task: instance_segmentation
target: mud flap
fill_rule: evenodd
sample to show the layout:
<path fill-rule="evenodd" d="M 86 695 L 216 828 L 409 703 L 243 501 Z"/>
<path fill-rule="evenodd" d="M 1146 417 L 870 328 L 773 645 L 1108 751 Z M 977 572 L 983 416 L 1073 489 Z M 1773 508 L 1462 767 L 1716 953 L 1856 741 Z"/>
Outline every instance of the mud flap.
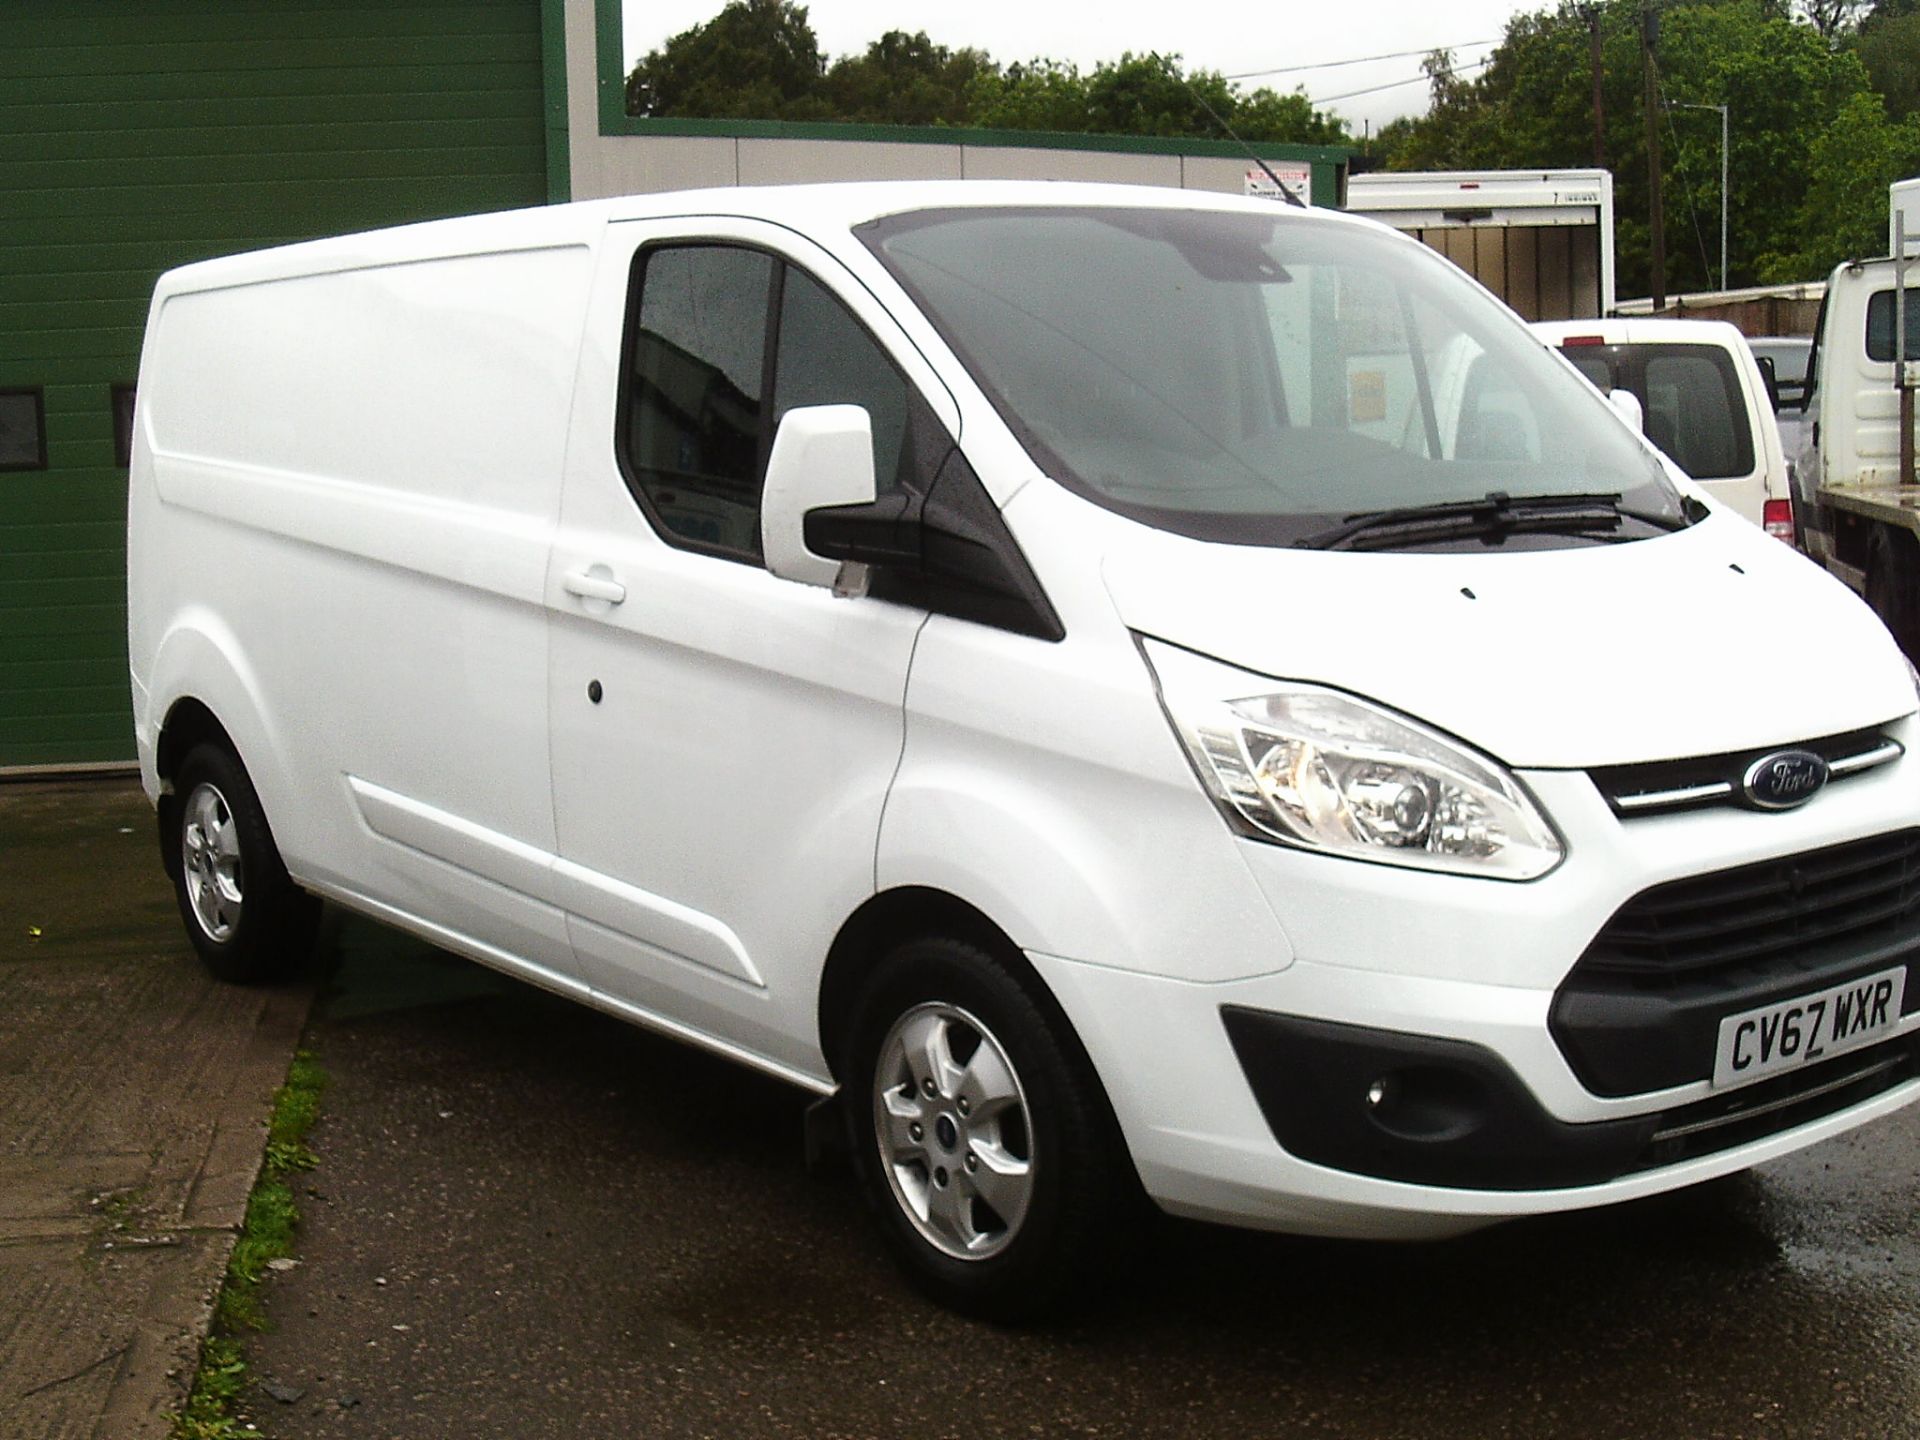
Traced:
<path fill-rule="evenodd" d="M 804 1113 L 803 1126 L 806 1165 L 811 1172 L 827 1173 L 843 1167 L 850 1156 L 840 1092 L 815 1101 Z"/>

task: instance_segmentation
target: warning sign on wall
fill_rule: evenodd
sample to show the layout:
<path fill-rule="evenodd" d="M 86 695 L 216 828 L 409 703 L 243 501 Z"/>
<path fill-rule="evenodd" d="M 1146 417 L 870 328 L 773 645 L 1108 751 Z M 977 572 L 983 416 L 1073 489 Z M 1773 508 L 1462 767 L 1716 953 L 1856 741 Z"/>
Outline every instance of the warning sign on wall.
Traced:
<path fill-rule="evenodd" d="M 1266 167 L 1274 173 L 1271 177 L 1259 167 L 1250 168 L 1245 175 L 1245 194 L 1278 200 L 1282 198 L 1273 177 L 1277 177 L 1302 204 L 1311 204 L 1311 165 L 1306 162 L 1282 161 L 1268 161 Z"/>

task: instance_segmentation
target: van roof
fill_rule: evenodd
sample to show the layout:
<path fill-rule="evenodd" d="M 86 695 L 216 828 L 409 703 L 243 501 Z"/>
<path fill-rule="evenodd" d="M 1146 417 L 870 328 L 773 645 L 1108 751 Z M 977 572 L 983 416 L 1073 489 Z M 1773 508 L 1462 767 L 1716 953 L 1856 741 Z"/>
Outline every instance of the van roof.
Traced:
<path fill-rule="evenodd" d="M 1563 345 L 1569 338 L 1598 337 L 1602 344 L 1674 344 L 1685 343 L 1725 345 L 1744 341 L 1741 332 L 1729 322 L 1717 320 L 1669 318 L 1616 318 L 1533 322 L 1529 327 L 1548 344 Z"/>
<path fill-rule="evenodd" d="M 1175 188 L 1082 182 L 942 180 L 938 181 L 869 181 L 777 186 L 750 186 L 656 192 L 438 220 L 315 240 L 207 260 L 175 268 L 161 277 L 156 296 L 301 275 L 508 249 L 591 243 L 606 224 L 627 220 L 704 215 L 764 219 L 816 236 L 849 229 L 879 217 L 920 209 L 975 207 L 1051 207 L 1203 209 L 1289 215 L 1310 213 L 1331 222 L 1374 226 L 1376 222 L 1330 210 L 1299 211 L 1268 198 Z"/>

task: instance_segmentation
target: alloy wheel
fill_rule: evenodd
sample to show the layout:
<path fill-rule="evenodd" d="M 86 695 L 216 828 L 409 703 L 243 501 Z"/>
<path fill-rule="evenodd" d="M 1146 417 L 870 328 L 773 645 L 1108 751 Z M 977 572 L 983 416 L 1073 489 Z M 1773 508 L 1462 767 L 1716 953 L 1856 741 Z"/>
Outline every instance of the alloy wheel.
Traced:
<path fill-rule="evenodd" d="M 191 793 L 184 808 L 182 827 L 182 858 L 184 881 L 193 916 L 207 937 L 219 945 L 231 940 L 240 921 L 243 901 L 241 848 L 233 814 L 224 795 L 211 783 L 202 783 Z"/>
<path fill-rule="evenodd" d="M 913 1007 L 895 1021 L 879 1047 L 872 1092 L 874 1128 L 883 1169 L 895 1199 L 920 1236 L 944 1254 L 960 1260 L 985 1260 L 1005 1250 L 1017 1235 L 1032 1200 L 1037 1158 L 1026 1094 L 1003 1045 L 981 1021 L 958 1006 L 931 1001 Z"/>

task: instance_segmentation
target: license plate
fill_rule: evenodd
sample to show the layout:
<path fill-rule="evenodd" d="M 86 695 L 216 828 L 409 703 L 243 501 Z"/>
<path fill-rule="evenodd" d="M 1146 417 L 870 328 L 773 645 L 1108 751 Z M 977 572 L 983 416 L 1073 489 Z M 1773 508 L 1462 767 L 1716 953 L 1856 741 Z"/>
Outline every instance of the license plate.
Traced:
<path fill-rule="evenodd" d="M 1906 970 L 1900 967 L 1799 997 L 1724 1018 L 1720 1024 L 1712 1083 L 1715 1088 L 1745 1083 L 1849 1051 L 1891 1036 L 1899 1028 Z"/>

